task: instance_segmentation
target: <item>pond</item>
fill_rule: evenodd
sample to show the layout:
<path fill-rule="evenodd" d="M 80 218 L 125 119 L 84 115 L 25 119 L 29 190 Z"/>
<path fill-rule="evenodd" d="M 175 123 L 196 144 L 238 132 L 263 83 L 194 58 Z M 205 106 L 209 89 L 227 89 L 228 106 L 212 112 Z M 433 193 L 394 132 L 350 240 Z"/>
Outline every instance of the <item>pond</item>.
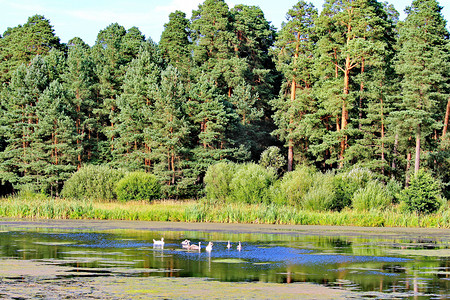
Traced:
<path fill-rule="evenodd" d="M 333 288 L 356 292 L 363 298 L 426 299 L 439 299 L 450 298 L 450 234 L 449 230 L 366 229 L 345 227 L 283 226 L 164 223 L 141 222 L 41 221 L 35 222 L 3 220 L 0 224 L 0 259 L 12 259 L 42 262 L 46 264 L 69 267 L 70 272 L 59 274 L 60 278 L 121 276 L 128 277 L 195 277 L 224 282 L 256 282 L 289 284 L 303 281 Z M 201 241 L 201 251 L 182 248 L 181 242 L 188 238 L 194 245 Z M 153 239 L 159 240 L 164 237 L 164 247 L 154 247 Z M 211 252 L 204 249 L 210 240 L 214 244 Z M 243 249 L 236 249 L 239 241 Z M 229 240 L 232 247 L 226 248 Z"/>

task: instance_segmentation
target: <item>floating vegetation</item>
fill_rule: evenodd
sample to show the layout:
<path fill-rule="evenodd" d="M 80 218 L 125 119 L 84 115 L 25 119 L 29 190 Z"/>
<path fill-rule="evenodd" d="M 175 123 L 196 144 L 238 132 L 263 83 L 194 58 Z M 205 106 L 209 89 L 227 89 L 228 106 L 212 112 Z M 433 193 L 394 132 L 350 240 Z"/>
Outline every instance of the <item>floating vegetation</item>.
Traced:
<path fill-rule="evenodd" d="M 234 258 L 230 258 L 228 259 L 219 259 L 213 260 L 210 262 L 219 263 L 227 263 L 232 264 L 247 263 L 247 261 L 239 259 Z"/>
<path fill-rule="evenodd" d="M 392 254 L 406 256 L 416 256 L 435 257 L 450 257 L 450 249 L 414 249 L 391 249 L 386 252 Z"/>

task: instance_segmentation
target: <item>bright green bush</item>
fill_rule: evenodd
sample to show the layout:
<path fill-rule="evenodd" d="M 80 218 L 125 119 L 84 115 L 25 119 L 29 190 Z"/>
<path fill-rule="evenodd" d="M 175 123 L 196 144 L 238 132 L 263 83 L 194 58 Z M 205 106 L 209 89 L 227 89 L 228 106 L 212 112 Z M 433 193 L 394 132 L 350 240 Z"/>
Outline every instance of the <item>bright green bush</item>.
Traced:
<path fill-rule="evenodd" d="M 230 191 L 231 199 L 236 202 L 253 203 L 270 202 L 269 193 L 269 188 L 276 180 L 277 176 L 275 170 L 271 168 L 267 169 L 254 163 L 246 163 L 238 166 L 236 172 L 231 181 L 230 185 Z"/>
<path fill-rule="evenodd" d="M 379 209 L 378 210 L 387 208 L 392 202 L 393 197 L 389 193 L 384 184 L 376 180 L 372 180 L 367 183 L 366 186 L 359 189 L 354 193 L 352 201 L 352 205 L 356 210 L 361 211 L 367 211 L 375 209 Z"/>
<path fill-rule="evenodd" d="M 315 169 L 308 166 L 302 165 L 299 166 L 293 171 L 285 174 L 282 179 L 278 182 L 277 187 L 280 191 L 280 193 L 275 193 L 275 191 L 272 191 L 273 202 L 280 204 L 295 206 L 301 205 L 303 201 L 306 194 L 310 188 L 314 181 Z"/>
<path fill-rule="evenodd" d="M 233 163 L 222 162 L 209 166 L 204 178 L 205 186 L 206 197 L 211 200 L 225 201 L 230 194 L 230 184 L 233 177 L 236 171 L 236 165 Z"/>
<path fill-rule="evenodd" d="M 431 174 L 425 171 L 419 170 L 419 172 L 412 177 L 409 186 L 403 190 L 401 194 L 401 198 L 405 205 L 404 207 L 408 210 L 412 212 L 425 213 L 430 213 L 435 212 L 439 209 L 443 202 L 441 195 L 441 187 L 439 181 L 433 178 Z"/>
<path fill-rule="evenodd" d="M 155 175 L 142 172 L 132 172 L 125 175 L 117 184 L 116 188 L 117 200 L 124 202 L 132 200 L 151 200 L 156 199 L 160 197 L 161 186 Z"/>
<path fill-rule="evenodd" d="M 334 177 L 333 173 L 324 173 L 316 172 L 312 177 L 312 184 L 310 188 L 304 197 L 302 204 L 302 208 L 307 210 L 318 211 L 323 211 L 330 210 L 333 206 L 336 195 L 333 187 Z"/>
<path fill-rule="evenodd" d="M 117 182 L 125 175 L 125 171 L 111 168 L 106 166 L 98 165 L 89 165 L 81 168 L 70 177 L 65 183 L 61 195 L 65 197 L 77 199 L 87 199 L 110 200 L 116 198 L 115 189 Z"/>
<path fill-rule="evenodd" d="M 269 147 L 261 154 L 259 164 L 260 165 L 266 168 L 274 168 L 277 172 L 285 166 L 287 162 L 286 161 L 285 157 L 280 153 L 280 149 L 279 148 L 275 146 L 270 146 L 272 147 Z"/>
<path fill-rule="evenodd" d="M 359 189 L 365 187 L 370 180 L 374 179 L 374 175 L 370 170 L 363 168 L 354 168 L 347 172 L 337 174 L 334 179 L 334 187 L 336 196 L 332 204 L 331 209 L 339 211 L 346 207 L 351 206 L 352 199 L 355 192 Z"/>

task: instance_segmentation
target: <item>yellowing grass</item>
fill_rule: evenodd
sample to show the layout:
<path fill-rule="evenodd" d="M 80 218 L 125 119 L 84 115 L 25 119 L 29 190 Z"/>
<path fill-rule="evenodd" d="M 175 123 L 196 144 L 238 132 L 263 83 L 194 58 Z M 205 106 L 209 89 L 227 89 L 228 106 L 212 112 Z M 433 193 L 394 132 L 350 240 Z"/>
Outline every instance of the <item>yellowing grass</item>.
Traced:
<path fill-rule="evenodd" d="M 389 210 L 361 212 L 349 210 L 338 212 L 319 212 L 307 211 L 292 207 L 262 204 L 210 204 L 200 201 L 156 201 L 151 203 L 145 202 L 106 202 L 83 200 L 58 199 L 42 197 L 13 197 L 0 200 L 0 217 L 60 219 L 86 219 L 131 220 L 153 221 L 239 223 L 318 225 L 362 226 L 377 227 L 413 227 L 450 228 L 450 210 L 445 210 L 439 213 L 427 215 L 420 215 L 400 212 L 394 208 Z"/>

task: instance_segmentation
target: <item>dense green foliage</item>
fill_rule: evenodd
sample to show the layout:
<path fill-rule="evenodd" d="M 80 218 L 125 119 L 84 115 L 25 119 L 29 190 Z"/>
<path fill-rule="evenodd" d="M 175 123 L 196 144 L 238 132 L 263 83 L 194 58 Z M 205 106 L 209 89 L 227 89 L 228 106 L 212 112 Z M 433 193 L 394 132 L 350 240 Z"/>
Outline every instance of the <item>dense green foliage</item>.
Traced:
<path fill-rule="evenodd" d="M 443 203 L 441 196 L 441 188 L 440 183 L 436 180 L 428 172 L 420 171 L 411 178 L 410 184 L 407 188 L 403 190 L 401 196 L 406 205 L 405 204 L 405 208 L 410 211 L 422 213 L 431 213 L 437 211 Z"/>
<path fill-rule="evenodd" d="M 118 200 L 124 202 L 132 200 L 149 200 L 158 199 L 160 196 L 160 191 L 161 187 L 159 181 L 154 175 L 143 172 L 132 172 L 127 174 L 120 180 L 117 183 L 115 190 Z"/>
<path fill-rule="evenodd" d="M 115 191 L 117 183 L 126 173 L 122 170 L 112 169 L 112 168 L 105 166 L 88 165 L 81 168 L 76 172 L 65 182 L 62 194 L 65 197 L 79 199 L 100 199 L 109 200 L 116 199 Z"/>
<path fill-rule="evenodd" d="M 402 199 L 416 204 L 409 206 L 416 212 L 436 211 L 442 191 L 432 190 L 429 199 L 417 192 L 418 202 L 409 194 L 418 183 L 411 181 L 423 170 L 442 183 L 443 195 L 449 197 L 450 146 L 447 131 L 450 112 L 450 37 L 437 0 L 413 0 L 402 22 L 393 6 L 374 0 L 326 0 L 321 14 L 311 3 L 300 0 L 287 12 L 286 21 L 278 32 L 268 21 L 259 7 L 239 4 L 231 8 L 222 0 L 205 0 L 192 14 L 191 20 L 179 10 L 170 14 L 159 44 L 147 39 L 135 26 L 127 29 L 115 22 L 100 31 L 93 47 L 76 38 L 63 45 L 47 19 L 38 15 L 29 18 L 26 24 L 7 29 L 0 39 L 0 184 L 14 187 L 14 191 L 29 190 L 54 196 L 113 199 L 115 185 L 126 172 L 143 172 L 154 175 L 161 184 L 161 197 L 175 199 L 206 196 L 212 202 L 268 203 L 301 209 L 341 211 L 352 207 L 359 210 L 383 209 Z"/>

